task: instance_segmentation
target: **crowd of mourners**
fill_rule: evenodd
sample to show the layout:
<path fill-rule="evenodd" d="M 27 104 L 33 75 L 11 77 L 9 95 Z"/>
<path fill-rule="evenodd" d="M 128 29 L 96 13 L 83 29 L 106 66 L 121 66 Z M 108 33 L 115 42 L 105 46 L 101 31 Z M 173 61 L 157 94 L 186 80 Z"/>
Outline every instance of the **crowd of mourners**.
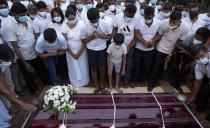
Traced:
<path fill-rule="evenodd" d="M 195 102 L 197 111 L 202 112 L 206 111 L 208 107 L 208 101 L 210 93 L 210 7 L 201 14 L 200 4 L 187 0 L 166 1 L 156 0 L 127 0 L 123 1 L 109 0 L 29 0 L 22 1 L 17 0 L 0 0 L 0 105 L 0 128 L 10 127 L 10 122 L 11 116 L 8 114 L 16 111 L 11 108 L 11 103 L 19 105 L 27 111 L 34 111 L 37 109 L 33 106 L 18 99 L 24 95 L 24 90 L 28 89 L 31 94 L 38 96 L 45 86 L 61 85 L 64 83 L 69 83 L 75 87 L 87 86 L 91 82 L 95 89 L 94 93 L 110 93 L 113 89 L 120 93 L 124 93 L 119 87 L 136 87 L 141 83 L 146 83 L 148 92 L 153 91 L 153 88 L 160 84 L 158 82 L 162 73 L 166 74 L 167 80 L 179 93 L 183 93 L 181 85 L 193 76 L 192 89 L 192 93 L 188 101 L 189 106 Z M 210 121 L 210 116 L 207 116 Z"/>

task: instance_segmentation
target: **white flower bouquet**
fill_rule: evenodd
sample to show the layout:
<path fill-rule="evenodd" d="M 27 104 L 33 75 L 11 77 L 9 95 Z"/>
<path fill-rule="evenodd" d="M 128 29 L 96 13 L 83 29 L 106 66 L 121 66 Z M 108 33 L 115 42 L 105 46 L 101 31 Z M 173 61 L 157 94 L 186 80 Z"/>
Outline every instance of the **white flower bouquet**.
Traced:
<path fill-rule="evenodd" d="M 59 86 L 61 85 L 51 87 L 50 89 L 45 92 L 44 101 L 44 103 L 43 108 L 45 112 L 52 110 L 52 111 L 54 114 L 58 114 L 60 112 L 66 112 L 64 113 L 74 112 L 76 108 L 76 101 L 72 101 L 71 98 L 71 96 L 75 94 L 78 90 L 78 88 L 74 88 L 73 86 L 68 84 L 69 85 Z"/>

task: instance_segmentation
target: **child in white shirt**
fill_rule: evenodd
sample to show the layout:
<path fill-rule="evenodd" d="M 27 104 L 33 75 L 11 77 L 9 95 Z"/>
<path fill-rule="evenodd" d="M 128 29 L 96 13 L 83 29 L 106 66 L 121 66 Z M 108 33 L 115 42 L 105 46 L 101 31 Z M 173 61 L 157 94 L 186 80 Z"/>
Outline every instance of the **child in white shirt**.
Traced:
<path fill-rule="evenodd" d="M 108 69 L 109 83 L 109 87 L 111 88 L 107 90 L 110 92 L 111 92 L 112 88 L 112 77 L 113 67 L 115 70 L 116 75 L 116 79 L 115 90 L 119 93 L 123 93 L 123 91 L 119 88 L 120 74 L 120 72 L 122 76 L 123 75 L 125 74 L 126 56 L 127 52 L 126 44 L 125 46 L 124 41 L 125 38 L 123 34 L 118 33 L 118 34 L 115 35 L 113 39 L 114 41 L 114 42 L 110 44 L 107 50 L 108 56 L 107 58 L 108 62 Z"/>

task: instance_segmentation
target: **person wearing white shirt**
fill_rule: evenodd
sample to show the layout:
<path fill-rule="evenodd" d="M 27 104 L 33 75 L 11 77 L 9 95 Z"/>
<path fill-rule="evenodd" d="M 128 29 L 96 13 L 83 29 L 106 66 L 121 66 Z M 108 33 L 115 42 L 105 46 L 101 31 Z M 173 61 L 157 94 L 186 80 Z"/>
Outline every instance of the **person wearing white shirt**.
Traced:
<path fill-rule="evenodd" d="M 178 11 L 173 11 L 171 15 L 170 14 L 170 19 L 167 19 L 161 22 L 159 31 L 155 38 L 154 38 L 149 42 L 151 43 L 155 43 L 153 42 L 159 41 L 159 42 L 156 49 L 155 55 L 155 59 L 154 61 L 151 75 L 149 79 L 148 87 L 148 91 L 152 91 L 158 82 L 160 72 L 161 72 L 162 67 L 164 64 L 164 59 L 166 64 L 167 64 L 170 59 L 176 45 L 177 44 L 184 40 L 185 40 L 188 35 L 189 28 L 186 24 L 186 23 L 181 21 L 182 14 Z"/>
<path fill-rule="evenodd" d="M 187 7 L 187 0 L 176 0 L 175 6 L 174 10 L 179 11 L 182 13 L 182 19 L 189 16 L 189 12 L 186 10 L 188 10 Z"/>
<path fill-rule="evenodd" d="M 82 0 L 75 0 L 75 4 L 77 9 L 77 18 L 80 20 L 82 20 L 81 15 L 82 12 L 84 7 Z"/>
<path fill-rule="evenodd" d="M 89 22 L 88 18 L 87 17 L 87 12 L 89 9 L 94 7 L 94 3 L 93 0 L 84 0 L 84 5 L 82 10 L 80 14 L 81 21 L 82 20 L 85 22 Z"/>
<path fill-rule="evenodd" d="M 84 24 L 85 23 L 81 20 L 77 19 L 76 14 L 76 10 L 70 9 L 69 8 L 66 12 L 66 17 L 68 21 L 66 23 L 66 29 L 67 37 L 66 35 L 68 46 L 68 48 L 66 54 L 67 63 L 68 69 L 68 73 L 69 79 L 71 83 L 74 87 L 79 87 L 84 86 L 88 84 L 90 80 L 89 73 L 89 67 L 88 63 L 87 50 L 85 46 L 85 44 L 83 44 L 80 37 L 80 33 L 81 29 Z"/>
<path fill-rule="evenodd" d="M 29 20 L 33 23 L 33 20 L 37 17 L 37 13 L 38 13 L 37 9 L 34 4 L 30 4 L 27 6 L 27 10 L 29 14 L 30 18 Z"/>
<path fill-rule="evenodd" d="M 169 18 L 170 14 L 171 14 L 172 8 L 173 6 L 171 2 L 165 2 L 163 5 L 163 6 L 160 12 L 156 15 L 155 14 L 155 18 L 160 19 L 158 20 L 162 21 Z"/>
<path fill-rule="evenodd" d="M 205 27 L 205 22 L 198 17 L 199 11 L 199 5 L 194 3 L 193 2 L 190 6 L 189 13 L 189 17 L 184 18 L 183 21 L 185 21 L 188 25 L 190 28 L 189 36 L 190 35 L 194 35 L 198 28 Z"/>
<path fill-rule="evenodd" d="M 26 103 L 22 101 L 17 98 L 15 93 L 9 89 L 8 90 L 7 83 L 5 81 L 4 77 L 5 71 L 11 64 L 11 62 L 14 56 L 12 49 L 5 44 L 0 44 L 0 61 L 1 59 L 0 66 L 0 96 L 4 97 L 10 101 L 18 105 L 25 110 L 29 112 L 33 112 L 37 110 L 36 109 L 33 105 Z M 11 127 L 10 122 L 12 116 L 10 116 L 8 111 L 5 106 L 0 99 L 0 120 L 1 128 L 6 128 Z M 16 105 L 15 107 L 17 107 Z"/>
<path fill-rule="evenodd" d="M 48 69 L 51 81 L 54 85 L 60 84 L 60 82 L 57 78 L 57 72 L 56 68 L 58 59 L 59 56 L 64 55 L 67 48 L 67 43 L 63 35 L 57 32 L 52 28 L 48 28 L 40 35 L 36 43 L 36 44 L 35 48 L 39 55 L 39 57 L 43 59 Z"/>
<path fill-rule="evenodd" d="M 64 33 L 65 21 L 64 15 L 61 9 L 57 7 L 56 7 L 52 9 L 51 12 L 51 18 L 52 20 L 49 24 L 47 28 L 54 28 L 52 29 L 57 30 L 55 31 L 61 34 L 65 34 L 67 33 Z"/>
<path fill-rule="evenodd" d="M 200 14 L 199 17 L 199 18 L 205 22 L 205 27 L 207 27 L 210 31 L 210 5 L 207 13 Z"/>
<path fill-rule="evenodd" d="M 111 94 L 112 88 L 112 74 L 114 68 L 116 75 L 116 81 L 114 89 L 119 93 L 123 93 L 123 92 L 119 87 L 120 75 L 124 75 L 125 74 L 125 70 L 126 60 L 127 49 L 124 43 L 124 35 L 120 33 L 117 33 L 113 38 L 113 42 L 109 45 L 107 51 L 108 55 L 107 57 L 108 63 L 107 61 L 108 67 L 109 85 L 109 91 Z"/>
<path fill-rule="evenodd" d="M 133 56 L 134 48 L 136 41 L 134 37 L 134 31 L 138 24 L 140 19 L 138 17 L 136 14 L 137 9 L 135 5 L 131 4 L 128 4 L 125 9 L 124 13 L 118 14 L 114 19 L 112 24 L 113 28 L 112 36 L 113 35 L 114 37 L 115 33 L 120 33 L 124 34 L 125 38 L 124 44 L 125 44 L 128 50 L 127 59 L 126 69 L 125 74 L 125 78 L 124 83 L 127 88 L 130 80 L 132 67 L 133 67 Z"/>
<path fill-rule="evenodd" d="M 192 104 L 197 98 L 197 103 L 196 110 L 200 112 L 205 112 L 203 111 L 207 110 L 208 104 L 209 95 L 210 87 L 210 82 L 209 84 L 210 76 L 210 55 L 207 51 L 203 44 L 199 44 L 201 45 L 197 45 L 194 47 L 192 52 L 195 60 L 196 60 L 196 64 L 194 69 L 195 71 L 195 80 L 193 83 L 193 90 L 190 98 L 188 101 L 189 104 Z"/>
<path fill-rule="evenodd" d="M 52 28 L 57 31 L 55 32 L 62 34 L 65 38 L 67 34 L 67 32 L 65 31 L 66 25 L 66 23 L 65 18 L 63 12 L 60 8 L 56 7 L 51 10 L 51 17 L 52 21 L 49 23 L 48 28 Z M 67 76 L 68 72 L 66 59 L 66 55 L 64 54 L 65 55 L 61 55 L 57 57 L 57 72 L 59 73 L 57 73 L 60 78 L 68 79 Z"/>
<path fill-rule="evenodd" d="M 112 19 L 114 19 L 115 16 L 121 13 L 123 13 L 123 11 L 117 8 L 115 2 L 112 0 L 109 1 L 109 6 L 108 10 L 105 11 L 105 16 L 107 16 L 111 18 Z"/>
<path fill-rule="evenodd" d="M 104 5 L 103 3 L 98 3 L 96 6 L 96 7 L 98 11 L 100 16 L 100 20 L 104 20 L 104 22 L 105 22 L 111 26 L 112 24 L 112 19 L 110 17 L 106 16 L 104 12 L 105 12 Z"/>
<path fill-rule="evenodd" d="M 24 77 L 31 92 L 32 93 L 38 94 L 40 91 L 37 89 L 42 89 L 43 85 L 44 87 L 43 81 L 45 84 L 49 84 L 48 72 L 44 64 L 41 59 L 37 57 L 34 45 L 35 45 L 35 40 L 33 28 L 32 23 L 27 21 L 28 17 L 26 8 L 23 4 L 19 3 L 15 3 L 14 5 L 13 3 L 14 17 L 13 22 L 8 29 L 9 28 L 7 41 L 11 42 L 13 48 L 15 52 L 18 57 L 18 62 L 22 69 Z"/>
<path fill-rule="evenodd" d="M 92 78 L 94 83 L 94 85 L 96 88 L 95 93 L 104 92 L 104 79 L 105 75 L 106 59 L 106 44 L 107 40 L 110 40 L 112 36 L 111 37 L 112 29 L 110 25 L 109 25 L 105 22 L 101 20 L 99 20 L 100 18 L 99 13 L 96 8 L 92 8 L 88 10 L 87 15 L 89 22 L 84 25 L 81 29 L 80 34 L 83 44 L 86 44 L 88 53 L 88 57 L 91 73 Z M 100 85 L 98 85 L 98 79 L 97 70 L 99 70 L 100 80 Z"/>
<path fill-rule="evenodd" d="M 47 13 L 47 7 L 45 2 L 41 1 L 40 1 L 36 3 L 36 7 L 38 11 L 38 15 L 36 17 L 33 21 L 33 27 L 35 34 L 35 39 L 37 39 L 38 38 L 40 34 L 42 34 L 47 27 L 51 20 L 50 15 L 51 14 Z"/>
<path fill-rule="evenodd" d="M 138 28 L 135 32 L 135 36 L 138 42 L 136 44 L 134 54 L 134 70 L 135 68 L 133 80 L 135 83 L 139 82 L 143 82 L 146 80 L 148 80 L 148 78 L 151 73 L 152 66 L 154 58 L 154 45 L 156 44 L 148 42 L 151 40 L 155 37 L 159 29 L 160 25 L 160 21 L 154 18 L 154 8 L 150 6 L 149 6 L 144 9 L 144 19 L 139 21 Z"/>
<path fill-rule="evenodd" d="M 6 70 L 9 70 L 9 72 L 7 71 L 5 75 L 8 75 L 6 79 L 6 80 L 10 80 L 10 84 L 7 85 L 14 85 L 15 87 L 15 88 L 13 87 L 18 94 L 24 94 L 20 92 L 22 91 L 21 86 L 22 88 L 25 84 L 25 81 L 23 77 L 22 72 L 17 62 L 17 56 L 14 57 L 11 67 Z M 9 29 L 12 24 L 13 19 L 12 17 L 8 15 L 9 11 L 8 5 L 7 4 L 5 0 L 3 0 L 1 4 L 0 2 L 0 8 L 1 6 L 0 12 L 1 28 L 1 37 L 4 43 L 5 43 L 12 49 L 13 49 L 11 44 L 12 43 L 7 41 Z M 10 72 L 12 73 L 9 73 Z"/>

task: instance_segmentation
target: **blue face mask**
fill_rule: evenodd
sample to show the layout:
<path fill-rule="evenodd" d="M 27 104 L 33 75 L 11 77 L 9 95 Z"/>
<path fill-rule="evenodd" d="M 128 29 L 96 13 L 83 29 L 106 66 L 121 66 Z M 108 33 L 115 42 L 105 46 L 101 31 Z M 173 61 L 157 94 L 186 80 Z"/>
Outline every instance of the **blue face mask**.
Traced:
<path fill-rule="evenodd" d="M 26 16 L 21 16 L 17 19 L 21 22 L 26 22 L 28 20 L 28 16 L 24 15 Z"/>
<path fill-rule="evenodd" d="M 99 22 L 95 22 L 97 23 L 91 23 L 91 26 L 94 28 L 98 28 L 99 24 Z"/>
<path fill-rule="evenodd" d="M 158 0 L 152 0 L 150 1 L 152 4 L 156 4 Z"/>
<path fill-rule="evenodd" d="M 206 56 L 205 58 L 198 60 L 197 59 L 197 64 L 203 65 L 207 65 L 209 62 L 208 58 Z"/>
<path fill-rule="evenodd" d="M 4 9 L 0 9 L 0 14 L 5 17 L 7 17 L 9 13 L 9 9 L 7 8 L 2 8 Z"/>
<path fill-rule="evenodd" d="M 93 4 L 91 2 L 90 4 L 86 4 L 84 5 L 86 8 L 88 10 L 93 7 Z"/>
<path fill-rule="evenodd" d="M 68 22 L 69 24 L 74 26 L 75 24 L 76 26 L 77 21 L 76 17 L 74 20 L 68 20 Z"/>

